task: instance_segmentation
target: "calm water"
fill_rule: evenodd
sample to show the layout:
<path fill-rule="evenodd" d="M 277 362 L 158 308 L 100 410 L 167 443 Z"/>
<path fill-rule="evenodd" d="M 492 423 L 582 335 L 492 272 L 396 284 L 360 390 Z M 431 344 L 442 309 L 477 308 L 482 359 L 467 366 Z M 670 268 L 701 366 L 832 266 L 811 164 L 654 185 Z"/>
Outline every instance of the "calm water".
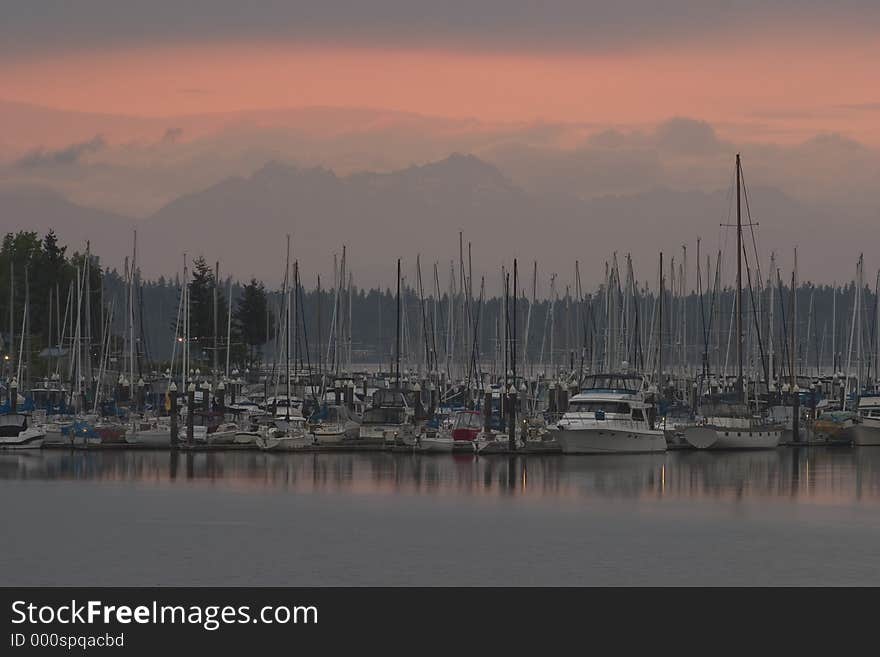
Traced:
<path fill-rule="evenodd" d="M 880 447 L 731 453 L 672 452 L 664 455 L 524 458 L 387 454 L 269 454 L 244 452 L 185 455 L 141 451 L 0 453 L 0 490 L 5 528 L 0 537 L 0 585 L 246 585 L 661 584 L 880 584 Z"/>

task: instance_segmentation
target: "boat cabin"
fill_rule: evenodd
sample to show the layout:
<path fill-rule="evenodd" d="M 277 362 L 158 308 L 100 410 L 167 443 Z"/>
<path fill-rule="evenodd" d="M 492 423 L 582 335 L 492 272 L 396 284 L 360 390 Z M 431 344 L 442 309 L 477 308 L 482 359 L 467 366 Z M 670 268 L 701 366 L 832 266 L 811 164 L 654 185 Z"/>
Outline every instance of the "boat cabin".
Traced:
<path fill-rule="evenodd" d="M 639 393 L 643 387 L 644 380 L 641 375 L 630 373 L 611 373 L 609 374 L 600 374 L 592 375 L 587 377 L 582 392 L 596 393 L 601 392 L 635 395 Z"/>
<path fill-rule="evenodd" d="M 349 410 L 345 405 L 329 405 L 325 404 L 313 413 L 309 419 L 310 424 L 325 424 L 329 425 L 336 424 L 343 424 L 353 419 Z"/>
<path fill-rule="evenodd" d="M 590 394 L 578 394 L 570 400 L 567 415 L 584 415 L 597 420 L 618 420 L 622 419 L 638 421 L 647 421 L 646 411 L 650 406 L 644 402 L 633 400 L 625 400 L 612 395 L 601 397 Z"/>
<path fill-rule="evenodd" d="M 407 408 L 403 406 L 385 406 L 375 407 L 365 409 L 362 419 L 362 425 L 401 425 L 407 423 Z"/>
<path fill-rule="evenodd" d="M 483 425 L 483 418 L 482 414 L 476 411 L 458 411 L 454 416 L 452 423 L 452 438 L 457 441 L 474 441 L 481 430 Z"/>
<path fill-rule="evenodd" d="M 411 397 L 414 393 L 397 389 L 379 389 L 374 392 L 372 399 L 373 407 L 399 407 L 403 408 L 413 406 Z"/>
<path fill-rule="evenodd" d="M 880 396 L 876 395 L 871 395 L 869 396 L 863 396 L 859 399 L 858 410 L 859 416 L 863 418 L 880 419 Z"/>
<path fill-rule="evenodd" d="M 26 415 L 18 413 L 7 413 L 0 416 L 0 437 L 17 437 L 28 428 L 28 419 Z"/>

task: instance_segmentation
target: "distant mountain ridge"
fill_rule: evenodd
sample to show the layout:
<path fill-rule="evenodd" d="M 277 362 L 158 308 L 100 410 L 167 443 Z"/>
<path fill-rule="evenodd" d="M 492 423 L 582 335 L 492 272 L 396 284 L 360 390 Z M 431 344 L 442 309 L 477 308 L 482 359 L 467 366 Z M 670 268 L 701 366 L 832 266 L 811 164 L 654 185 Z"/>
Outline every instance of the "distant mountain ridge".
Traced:
<path fill-rule="evenodd" d="M 70 251 L 84 251 L 86 240 L 91 242 L 92 251 L 106 258 L 117 254 L 130 241 L 129 237 L 136 222 L 134 218 L 86 207 L 70 202 L 60 193 L 46 188 L 33 186 L 11 187 L 0 185 L 0 232 L 4 233 L 22 230 L 36 231 L 42 236 L 53 228 Z"/>
<path fill-rule="evenodd" d="M 52 226 L 73 247 L 89 238 L 106 263 L 118 267 L 131 249 L 132 227 L 138 226 L 139 259 L 146 275 L 171 274 L 180 270 L 183 253 L 221 260 L 221 269 L 241 279 L 254 275 L 273 284 L 282 277 L 285 234 L 292 234 L 294 255 L 301 263 L 304 280 L 312 286 L 314 273 L 321 273 L 325 283 L 331 277 L 333 256 L 346 245 L 357 285 L 391 284 L 396 258 L 402 257 L 410 277 L 417 252 L 427 268 L 438 259 L 441 287 L 447 287 L 450 258 L 457 258 L 459 230 L 473 245 L 474 269 L 487 275 L 488 288 L 499 287 L 498 272 L 502 262 L 538 260 L 543 272 L 556 271 L 568 279 L 577 258 L 586 281 L 598 282 L 612 253 L 633 253 L 639 280 L 654 280 L 657 252 L 680 253 L 683 242 L 691 246 L 702 235 L 705 253 L 713 253 L 725 239 L 718 225 L 728 218 L 728 192 L 675 191 L 661 188 L 645 192 L 580 200 L 564 195 L 531 195 L 511 182 L 498 168 L 471 155 L 454 154 L 442 160 L 386 173 L 361 172 L 342 177 L 325 168 L 302 168 L 270 161 L 249 176 L 228 178 L 202 190 L 181 196 L 141 221 L 76 205 L 53 192 L 0 188 L 0 215 L 4 231 L 28 228 L 43 232 Z M 776 189 L 755 187 L 749 197 L 754 218 L 761 222 L 762 249 L 788 247 L 792 238 L 779 227 L 796 225 L 805 234 L 824 234 L 823 251 L 845 247 L 846 237 L 827 231 L 827 215 L 805 207 Z M 809 247 L 801 255 L 806 266 L 811 256 Z"/>

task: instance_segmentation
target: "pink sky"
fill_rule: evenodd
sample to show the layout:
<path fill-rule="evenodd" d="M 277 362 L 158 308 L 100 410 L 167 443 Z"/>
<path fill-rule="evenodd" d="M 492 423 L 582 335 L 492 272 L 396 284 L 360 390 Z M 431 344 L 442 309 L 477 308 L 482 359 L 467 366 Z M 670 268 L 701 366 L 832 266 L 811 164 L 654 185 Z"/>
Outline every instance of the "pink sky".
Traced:
<path fill-rule="evenodd" d="M 10 59 L 0 70 L 0 97 L 70 110 L 156 117 L 196 113 L 306 106 L 371 107 L 447 117 L 470 117 L 489 122 L 555 121 L 606 125 L 652 124 L 671 116 L 691 116 L 711 122 L 732 138 L 793 142 L 824 132 L 837 132 L 867 144 L 880 145 L 880 39 L 858 36 L 813 38 L 803 35 L 771 34 L 739 43 L 728 40 L 690 41 L 679 46 L 592 53 L 534 51 L 512 52 L 470 52 L 454 49 L 308 47 L 271 43 L 217 42 L 72 52 L 64 56 L 23 56 Z"/>

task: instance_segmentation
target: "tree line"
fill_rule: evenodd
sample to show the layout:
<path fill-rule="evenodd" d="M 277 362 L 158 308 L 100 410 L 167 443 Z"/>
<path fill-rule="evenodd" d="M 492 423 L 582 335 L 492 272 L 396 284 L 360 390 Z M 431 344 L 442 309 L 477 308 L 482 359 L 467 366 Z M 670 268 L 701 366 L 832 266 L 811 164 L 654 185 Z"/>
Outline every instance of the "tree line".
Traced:
<path fill-rule="evenodd" d="M 147 373 L 167 368 L 180 323 L 181 276 L 142 281 L 139 273 L 106 268 L 98 255 L 62 245 L 54 230 L 42 236 L 28 230 L 5 234 L 0 251 L 0 353 L 17 363 L 19 353 L 35 379 L 52 371 L 52 347 L 69 346 L 77 318 L 91 327 L 88 351 L 97 363 L 111 304 L 115 306 L 108 343 L 118 356 L 126 346 L 128 279 L 134 277 L 133 310 L 139 369 Z M 520 280 L 516 323 L 500 295 L 475 296 L 465 308 L 462 295 L 422 293 L 404 282 L 402 295 L 400 353 L 405 365 L 445 369 L 448 352 L 459 362 L 468 360 L 472 352 L 499 372 L 505 365 L 504 341 L 516 331 L 519 368 L 524 354 L 530 363 L 542 362 L 544 367 L 579 367 L 585 361 L 601 364 L 610 343 L 619 340 L 623 302 L 609 305 L 607 290 L 600 288 L 578 298 L 571 287 L 562 286 L 555 300 L 541 299 L 529 305 L 526 285 Z M 244 282 L 218 277 L 216 265 L 200 255 L 189 262 L 190 330 L 194 366 L 211 369 L 215 360 L 225 366 L 227 349 L 234 368 L 254 368 L 283 358 L 285 296 L 255 279 Z M 334 288 L 313 277 L 308 285 L 300 281 L 291 292 L 290 359 L 310 367 L 339 368 L 351 361 L 390 365 L 397 349 L 397 301 L 392 289 Z M 722 362 L 717 350 L 727 350 L 733 307 L 733 290 L 704 291 L 702 295 L 692 292 L 672 298 L 667 286 L 662 334 L 665 363 L 699 364 L 708 346 L 713 364 Z M 827 366 L 843 360 L 849 341 L 856 285 L 830 286 L 807 283 L 800 285 L 794 327 L 798 337 L 797 359 L 804 367 Z M 646 351 L 656 331 L 656 283 L 639 285 L 638 302 L 630 306 L 628 331 L 639 336 L 627 354 L 617 345 L 615 353 L 635 367 L 646 366 Z M 760 316 L 746 306 L 745 329 L 755 328 L 752 352 L 767 351 L 769 293 L 765 288 Z M 777 360 L 790 327 L 790 290 L 783 285 L 775 291 Z M 866 284 L 860 336 L 868 354 L 876 344 L 876 295 Z M 88 303 L 77 303 L 78 291 L 88 289 Z M 609 311 L 620 315 L 610 323 Z"/>

